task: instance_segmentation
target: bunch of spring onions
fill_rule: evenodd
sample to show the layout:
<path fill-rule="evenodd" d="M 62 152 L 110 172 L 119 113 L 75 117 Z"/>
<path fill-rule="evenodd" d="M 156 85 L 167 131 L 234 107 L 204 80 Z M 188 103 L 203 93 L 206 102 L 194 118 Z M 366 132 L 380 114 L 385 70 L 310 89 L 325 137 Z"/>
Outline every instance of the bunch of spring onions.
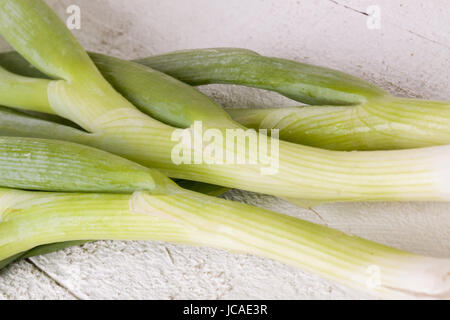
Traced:
<path fill-rule="evenodd" d="M 106 239 L 157 240 L 219 248 L 273 258 L 362 290 L 386 297 L 442 298 L 450 295 L 450 260 L 420 256 L 384 246 L 328 228 L 259 208 L 214 197 L 228 187 L 271 194 L 302 203 L 369 200 L 415 201 L 422 200 L 450 201 L 449 181 L 450 146 L 445 145 L 449 130 L 442 119 L 450 116 L 446 103 L 398 99 L 367 83 L 341 73 L 285 60 L 262 57 L 249 51 L 235 50 L 214 50 L 183 52 L 131 62 L 94 53 L 88 55 L 49 7 L 41 0 L 0 0 L 0 33 L 17 51 L 0 55 L 0 104 L 17 110 L 6 108 L 0 110 L 0 267 L 17 259 L 43 253 L 89 240 Z M 189 133 L 196 121 L 202 121 L 203 126 L 224 133 L 228 129 L 245 129 L 244 125 L 265 128 L 280 128 L 284 141 L 258 134 L 257 139 L 279 146 L 279 171 L 270 175 L 261 175 L 261 163 L 174 163 L 171 156 L 176 143 L 171 138 L 177 130 Z M 221 107 L 192 87 L 166 74 L 150 69 L 150 65 L 191 84 L 218 82 L 249 85 L 277 91 L 305 103 L 339 105 L 331 107 L 316 106 L 282 110 L 238 110 L 228 114 Z M 250 160 L 257 157 L 243 140 L 232 147 L 214 146 L 235 157 Z M 303 143 L 331 149 L 393 149 L 428 146 L 424 148 L 402 150 L 346 152 L 326 150 L 294 143 Z M 434 111 L 436 120 L 425 125 L 415 118 L 426 109 Z M 416 130 L 407 137 L 401 125 L 383 129 L 387 124 L 403 122 Z M 375 284 L 367 270 L 375 265 L 381 271 Z M 358 124 L 349 117 L 367 111 L 367 119 Z M 186 180 L 177 184 L 167 177 Z"/>

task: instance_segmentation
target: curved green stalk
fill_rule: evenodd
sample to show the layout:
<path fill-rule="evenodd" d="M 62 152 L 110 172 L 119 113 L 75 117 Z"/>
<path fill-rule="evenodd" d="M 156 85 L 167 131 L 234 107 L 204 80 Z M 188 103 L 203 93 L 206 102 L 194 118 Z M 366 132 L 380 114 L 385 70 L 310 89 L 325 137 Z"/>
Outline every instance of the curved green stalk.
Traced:
<path fill-rule="evenodd" d="M 168 195 L 152 195 L 146 192 L 137 192 L 132 195 L 59 193 L 32 192 L 2 189 L 0 193 L 1 217 L 0 259 L 4 259 L 31 248 L 48 243 L 84 239 L 136 240 L 156 240 L 215 247 L 237 252 L 254 254 L 278 260 L 291 265 L 302 268 L 355 288 L 384 297 L 397 298 L 440 298 L 449 296 L 450 284 L 444 277 L 449 271 L 450 263 L 449 259 L 438 259 L 419 256 L 381 245 L 325 227 L 255 207 L 186 191 Z"/>
<path fill-rule="evenodd" d="M 217 127 L 232 128 L 241 126 L 234 122 L 226 112 L 216 103 L 208 97 L 197 90 L 165 74 L 136 63 L 119 59 L 96 53 L 88 53 L 103 75 L 114 87 L 117 90 L 132 103 L 143 112 L 158 120 L 176 127 L 186 128 L 193 124 L 194 121 L 202 121 L 210 127 Z"/>
<path fill-rule="evenodd" d="M 186 50 L 135 60 L 137 62 L 163 72 L 192 85 L 201 85 L 214 83 L 237 84 L 275 91 L 291 99 L 313 105 L 322 105 L 326 104 L 339 105 L 359 104 L 365 101 L 370 97 L 380 96 L 386 94 L 381 89 L 367 82 L 339 71 L 301 63 L 284 59 L 262 56 L 250 50 L 230 48 L 215 48 L 213 49 L 204 49 Z"/>
<path fill-rule="evenodd" d="M 449 154 L 450 146 L 431 149 L 365 153 L 334 152 L 302 146 L 273 139 L 267 140 L 267 148 L 276 150 L 279 143 L 279 153 L 275 152 L 268 155 L 266 160 L 275 165 L 271 174 L 262 174 L 268 167 L 261 160 L 264 152 L 249 152 L 254 145 L 260 147 L 260 142 L 268 139 L 265 135 L 256 135 L 254 143 L 248 145 L 245 140 L 239 139 L 234 146 L 224 145 L 216 140 L 213 145 L 224 154 L 237 155 L 245 162 L 199 164 L 191 163 L 176 164 L 173 155 L 180 143 L 172 139 L 180 131 L 143 114 L 113 89 L 90 61 L 81 66 L 89 58 L 60 20 L 42 1 L 14 1 L 2 0 L 0 4 L 0 32 L 16 49 L 36 67 L 50 76 L 62 79 L 49 81 L 47 89 L 49 106 L 57 114 L 73 121 L 91 133 L 95 138 L 88 144 L 117 154 L 146 166 L 159 169 L 171 177 L 191 180 L 237 188 L 291 198 L 299 198 L 317 201 L 398 200 L 450 200 L 448 188 L 449 174 L 444 164 Z M 226 136 L 226 129 L 221 127 L 217 130 L 222 137 Z M 186 152 L 198 150 L 192 145 Z M 73 49 L 69 55 L 63 54 L 67 49 Z M 188 128 L 184 133 L 192 133 L 193 128 Z M 128 70 L 134 65 L 130 61 Z M 0 96 L 0 104 L 5 97 Z M 136 72 L 136 76 L 145 74 Z M 46 39 L 53 39 L 50 44 Z M 209 128 L 207 122 L 204 127 Z"/>

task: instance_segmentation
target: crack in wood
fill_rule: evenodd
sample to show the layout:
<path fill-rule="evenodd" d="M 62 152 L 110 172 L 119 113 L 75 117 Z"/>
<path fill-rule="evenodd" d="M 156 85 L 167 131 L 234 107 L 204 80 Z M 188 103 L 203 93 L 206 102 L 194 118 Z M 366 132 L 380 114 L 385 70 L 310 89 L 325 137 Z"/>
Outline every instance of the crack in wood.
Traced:
<path fill-rule="evenodd" d="M 449 49 L 450 49 L 450 46 L 435 40 L 429 38 L 421 34 L 411 30 L 407 29 L 404 28 L 391 22 L 386 23 L 389 24 L 403 31 L 407 32 L 424 40 L 426 40 Z M 365 16 L 370 16 L 366 12 L 359 10 L 349 6 L 338 2 L 339 1 L 333 0 L 327 0 L 330 2 L 336 5 Z"/>
<path fill-rule="evenodd" d="M 175 264 L 174 261 L 173 257 L 171 253 L 167 247 L 165 245 L 164 247 L 165 251 L 167 254 L 169 258 L 169 260 L 173 266 Z"/>
<path fill-rule="evenodd" d="M 37 264 L 29 258 L 28 258 L 24 260 L 29 263 L 45 276 L 49 278 L 51 280 L 59 287 L 66 291 L 77 300 L 83 300 L 83 299 L 73 292 L 63 284 L 53 277 Z"/>
<path fill-rule="evenodd" d="M 335 4 L 336 5 L 343 7 L 347 9 L 358 13 L 366 16 L 370 16 L 365 12 L 361 11 L 346 5 L 340 3 L 334 0 L 328 0 L 331 2 Z"/>

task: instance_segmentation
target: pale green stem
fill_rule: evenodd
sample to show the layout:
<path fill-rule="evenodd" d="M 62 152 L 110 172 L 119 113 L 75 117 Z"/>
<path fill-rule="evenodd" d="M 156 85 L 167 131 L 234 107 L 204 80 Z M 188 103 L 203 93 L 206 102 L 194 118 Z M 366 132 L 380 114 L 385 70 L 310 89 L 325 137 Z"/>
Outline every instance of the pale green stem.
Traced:
<path fill-rule="evenodd" d="M 387 96 L 371 100 L 357 106 L 306 106 L 286 108 L 254 109 L 231 109 L 227 110 L 235 120 L 247 127 L 258 129 L 279 129 L 279 137 L 285 141 L 334 150 L 381 150 L 413 148 L 449 144 L 450 140 L 450 102 L 445 102 L 398 98 Z"/>
<path fill-rule="evenodd" d="M 13 107 L 21 108 L 40 112 L 53 113 L 53 111 L 48 103 L 47 88 L 50 81 L 44 79 L 30 78 L 17 75 L 9 72 L 0 66 L 0 76 L 2 80 L 0 82 L 0 94 L 3 98 L 2 100 L 3 104 Z"/>
<path fill-rule="evenodd" d="M 3 189 L 0 193 L 1 217 L 0 230 L 2 234 L 0 241 L 0 259 L 4 259 L 31 248 L 48 243 L 85 239 L 137 240 L 156 240 L 215 247 L 235 252 L 250 253 L 274 259 L 318 274 L 327 278 L 370 293 L 391 298 L 440 298 L 449 295 L 450 285 L 448 277 L 450 260 L 418 256 L 381 245 L 325 227 L 255 207 L 186 191 L 182 191 L 169 195 L 154 195 L 144 192 L 137 192 L 132 195 L 38 193 Z"/>

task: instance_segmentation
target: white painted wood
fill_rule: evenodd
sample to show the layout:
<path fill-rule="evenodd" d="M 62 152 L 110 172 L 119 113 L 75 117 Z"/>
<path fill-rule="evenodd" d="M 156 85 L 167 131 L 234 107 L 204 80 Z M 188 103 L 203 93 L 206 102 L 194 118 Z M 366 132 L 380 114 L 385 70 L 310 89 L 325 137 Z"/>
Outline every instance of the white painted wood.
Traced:
<path fill-rule="evenodd" d="M 263 54 L 288 58 L 338 69 L 371 81 L 398 95 L 434 99 L 450 99 L 450 1 L 333 0 L 309 1 L 174 0 L 170 1 L 144 0 L 119 1 L 115 0 L 50 0 L 49 4 L 64 18 L 68 4 L 77 4 L 81 7 L 82 25 L 74 33 L 86 48 L 126 58 L 141 57 L 180 49 L 229 46 L 249 48 Z M 246 255 L 237 255 L 207 248 L 193 248 L 160 243 L 107 241 L 94 243 L 31 259 L 38 268 L 26 262 L 13 265 L 0 275 L 0 298 L 75 298 L 178 299 L 188 298 L 209 299 L 257 298 L 278 299 L 335 299 L 364 298 L 368 296 L 274 261 Z M 443 257 L 450 257 L 450 205 L 442 203 L 373 203 L 329 204 L 316 207 L 314 212 L 296 207 L 276 198 L 235 190 L 226 194 L 227 198 L 246 202 L 303 218 L 386 244 L 419 253 Z M 275 94 L 253 89 L 214 85 L 201 89 L 227 107 L 254 107 L 296 104 Z M 369 5 L 378 5 L 381 11 L 380 29 L 369 30 L 366 25 L 368 17 L 364 13 Z M 7 47 L 0 43 L 0 50 Z"/>
<path fill-rule="evenodd" d="M 26 261 L 20 261 L 12 265 L 7 267 L 0 272 L 0 300 L 9 299 L 75 299 L 77 298 L 62 285 L 48 276 L 46 273 L 37 268 L 32 264 Z"/>

